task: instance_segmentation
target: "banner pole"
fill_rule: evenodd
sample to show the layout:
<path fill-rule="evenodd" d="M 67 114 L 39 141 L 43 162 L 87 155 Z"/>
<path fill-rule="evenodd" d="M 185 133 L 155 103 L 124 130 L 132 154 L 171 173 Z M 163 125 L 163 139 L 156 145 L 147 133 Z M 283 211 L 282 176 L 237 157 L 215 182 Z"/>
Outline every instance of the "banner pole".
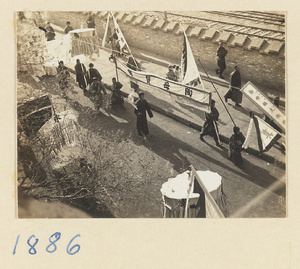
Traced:
<path fill-rule="evenodd" d="M 223 101 L 218 91 L 214 85 L 214 83 L 212 82 L 210 77 L 206 71 L 199 58 L 198 59 L 198 60 L 207 76 L 209 79 L 209 80 L 214 88 L 219 97 L 227 112 L 230 118 L 234 125 L 235 127 L 236 125 L 232 117 Z"/>

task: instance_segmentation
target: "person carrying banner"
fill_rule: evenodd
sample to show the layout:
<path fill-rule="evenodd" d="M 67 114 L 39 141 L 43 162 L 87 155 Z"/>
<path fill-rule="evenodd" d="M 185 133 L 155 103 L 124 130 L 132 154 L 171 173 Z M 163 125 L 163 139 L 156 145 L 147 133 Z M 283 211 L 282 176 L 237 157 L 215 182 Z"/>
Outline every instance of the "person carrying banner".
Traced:
<path fill-rule="evenodd" d="M 172 65 L 169 65 L 168 69 L 168 73 L 166 74 L 166 78 L 170 80 L 177 81 L 177 78 L 175 74 L 174 69 Z"/>
<path fill-rule="evenodd" d="M 75 67 L 76 75 L 76 82 L 78 82 L 79 87 L 84 90 L 85 93 L 86 91 L 87 84 L 86 75 L 86 69 L 84 65 L 84 64 L 81 63 L 79 59 L 78 60 L 77 58 Z"/>
<path fill-rule="evenodd" d="M 222 75 L 224 71 L 226 68 L 225 56 L 227 55 L 228 51 L 223 47 L 223 43 L 221 41 L 219 44 L 219 47 L 217 51 L 218 61 L 217 59 L 217 64 L 219 68 L 220 69 L 216 69 L 217 76 L 218 74 L 220 78 L 224 79 L 223 75 Z"/>
<path fill-rule="evenodd" d="M 116 82 L 116 78 L 114 76 L 112 79 L 112 85 L 110 86 L 106 84 L 104 84 L 105 87 L 112 91 L 111 104 L 112 107 L 116 105 L 120 105 L 122 109 L 126 110 L 125 109 L 124 104 L 124 99 L 121 90 L 120 90 L 123 86 L 124 85 L 117 81 Z"/>
<path fill-rule="evenodd" d="M 231 161 L 237 166 L 240 167 L 243 163 L 243 159 L 241 154 L 242 146 L 245 140 L 245 139 L 244 135 L 240 132 L 240 128 L 236 126 L 233 129 L 234 134 L 230 137 L 229 142 L 229 147 L 228 156 Z"/>
<path fill-rule="evenodd" d="M 241 77 L 239 69 L 237 65 L 235 65 L 234 68 L 235 69 L 230 75 L 230 83 L 228 92 L 224 96 L 226 103 L 228 99 L 231 99 L 234 103 L 235 101 L 235 106 L 241 106 L 240 104 L 242 101 L 242 92 L 240 91 L 241 85 Z"/>
<path fill-rule="evenodd" d="M 216 146 L 221 147 L 221 145 L 219 141 L 219 137 L 218 130 L 216 122 L 217 122 L 219 117 L 219 113 L 217 109 L 215 107 L 215 101 L 213 100 L 211 100 L 211 112 L 209 113 L 205 112 L 206 119 L 202 128 L 202 131 L 200 135 L 200 140 L 204 142 L 205 142 L 204 138 L 202 138 L 206 135 L 212 135 L 216 144 Z"/>
<path fill-rule="evenodd" d="M 103 99 L 102 90 L 105 95 L 107 94 L 107 93 L 103 85 L 99 80 L 97 77 L 92 77 L 92 82 L 90 86 L 89 92 L 90 94 L 90 98 L 94 104 L 96 110 L 99 115 L 100 113 L 100 111 L 99 111 L 103 104 Z"/>
<path fill-rule="evenodd" d="M 147 112 L 149 117 L 152 118 L 153 116 L 152 112 L 148 103 L 144 98 L 144 94 L 145 93 L 141 92 L 137 95 L 139 95 L 139 99 L 136 104 L 137 109 L 134 110 L 135 115 L 136 113 L 137 119 L 137 129 L 139 136 L 143 136 L 143 137 L 145 141 L 148 134 L 149 134 L 149 130 L 148 128 L 146 110 Z"/>

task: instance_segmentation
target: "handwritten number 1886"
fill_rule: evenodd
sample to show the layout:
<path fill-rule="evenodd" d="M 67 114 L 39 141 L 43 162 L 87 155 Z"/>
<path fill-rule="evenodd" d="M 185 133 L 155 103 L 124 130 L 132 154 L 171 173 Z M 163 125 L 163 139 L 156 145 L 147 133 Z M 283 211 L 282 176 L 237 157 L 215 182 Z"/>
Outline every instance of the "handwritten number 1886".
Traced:
<path fill-rule="evenodd" d="M 49 253 L 53 253 L 57 250 L 57 246 L 56 244 L 60 238 L 61 237 L 61 233 L 60 232 L 56 232 L 49 237 L 50 244 L 46 247 L 46 251 Z M 74 255 L 79 252 L 80 248 L 80 245 L 78 244 L 72 246 L 73 241 L 78 237 L 80 237 L 80 234 L 78 234 L 72 238 L 67 246 L 66 252 L 70 255 Z M 38 238 L 35 238 L 35 235 L 32 235 L 28 238 L 27 243 L 30 247 L 28 251 L 30 255 L 34 255 L 37 253 L 36 246 L 39 240 Z M 19 242 L 20 234 L 17 237 L 13 252 L 13 255 L 17 254 L 16 253 L 18 242 Z"/>

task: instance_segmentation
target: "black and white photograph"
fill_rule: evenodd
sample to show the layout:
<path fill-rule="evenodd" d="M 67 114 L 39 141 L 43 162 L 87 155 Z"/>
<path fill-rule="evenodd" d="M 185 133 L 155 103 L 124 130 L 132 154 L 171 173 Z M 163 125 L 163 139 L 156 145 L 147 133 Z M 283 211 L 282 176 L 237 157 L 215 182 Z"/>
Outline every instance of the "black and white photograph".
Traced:
<path fill-rule="evenodd" d="M 287 218 L 286 131 L 288 121 L 286 114 L 286 14 L 284 10 L 267 11 L 237 10 L 117 11 L 98 10 L 90 11 L 15 11 L 16 72 L 16 120 L 17 218 L 156 218 L 210 218 L 214 219 Z"/>

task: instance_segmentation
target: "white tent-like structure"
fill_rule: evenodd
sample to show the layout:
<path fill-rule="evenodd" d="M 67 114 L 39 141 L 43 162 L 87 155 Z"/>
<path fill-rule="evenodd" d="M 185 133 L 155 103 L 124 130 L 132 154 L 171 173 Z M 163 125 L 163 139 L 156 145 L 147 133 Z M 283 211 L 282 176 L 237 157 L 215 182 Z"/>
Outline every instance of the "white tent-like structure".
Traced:
<path fill-rule="evenodd" d="M 226 205 L 226 197 L 223 192 L 222 183 L 222 177 L 217 173 L 210 171 L 196 171 L 192 165 L 191 167 L 191 171 L 187 171 L 175 177 L 170 179 L 162 185 L 161 191 L 164 205 L 164 217 L 187 217 L 222 218 L 226 217 L 228 215 Z"/>

